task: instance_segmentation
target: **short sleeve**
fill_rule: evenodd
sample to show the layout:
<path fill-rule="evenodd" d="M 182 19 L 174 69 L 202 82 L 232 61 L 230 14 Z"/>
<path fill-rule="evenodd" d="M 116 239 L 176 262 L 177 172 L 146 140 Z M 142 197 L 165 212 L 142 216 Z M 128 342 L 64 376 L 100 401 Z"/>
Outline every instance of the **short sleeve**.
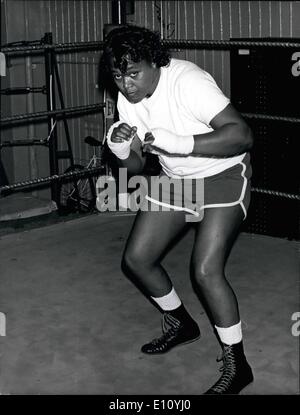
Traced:
<path fill-rule="evenodd" d="M 130 123 L 129 117 L 126 110 L 125 106 L 124 99 L 121 93 L 120 92 L 118 93 L 117 108 L 119 116 L 119 120 L 123 122 Z"/>
<path fill-rule="evenodd" d="M 124 96 L 119 92 L 117 104 L 117 107 L 120 121 L 125 123 L 132 127 L 134 126 L 137 127 L 137 135 L 141 140 L 144 138 L 145 134 L 148 130 L 143 124 L 139 118 L 136 113 L 135 106 L 135 105 L 128 103 L 128 102 Z"/>
<path fill-rule="evenodd" d="M 229 98 L 227 98 L 218 86 L 211 75 L 200 68 L 196 67 L 182 74 L 177 80 L 178 104 L 183 106 L 185 110 L 188 114 L 204 124 L 209 125 L 211 120 L 227 106 L 230 102 Z"/>

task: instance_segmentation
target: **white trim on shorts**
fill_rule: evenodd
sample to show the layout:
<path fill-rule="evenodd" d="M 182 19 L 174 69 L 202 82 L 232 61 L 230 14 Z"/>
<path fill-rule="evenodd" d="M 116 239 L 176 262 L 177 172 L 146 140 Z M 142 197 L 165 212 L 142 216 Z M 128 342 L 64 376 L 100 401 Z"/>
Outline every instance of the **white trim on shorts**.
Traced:
<path fill-rule="evenodd" d="M 234 206 L 238 204 L 240 204 L 244 214 L 244 220 L 245 220 L 247 216 L 247 212 L 243 202 L 247 186 L 248 179 L 245 176 L 246 166 L 242 161 L 237 164 L 243 165 L 242 166 L 242 170 L 241 175 L 243 178 L 243 183 L 241 192 L 240 196 L 238 200 L 234 202 L 225 203 L 215 204 L 204 205 L 200 207 L 200 211 L 206 208 L 225 207 L 229 207 Z"/>
<path fill-rule="evenodd" d="M 245 175 L 246 167 L 245 162 L 244 164 L 241 160 L 238 164 L 242 165 L 242 170 L 241 175 L 243 178 L 243 183 L 241 192 L 240 196 L 238 200 L 234 202 L 225 203 L 213 204 L 204 205 L 200 207 L 200 211 L 206 208 L 227 207 L 235 206 L 236 205 L 240 204 L 244 214 L 244 220 L 245 220 L 247 216 L 247 212 L 245 206 L 243 202 L 244 199 L 247 186 L 248 180 Z M 146 195 L 145 198 L 149 201 L 158 205 L 173 209 L 179 211 L 185 211 L 189 213 L 191 213 L 196 216 L 199 216 L 199 213 L 192 210 L 188 208 L 183 207 L 179 207 L 175 205 L 171 205 L 167 203 L 159 201 L 150 197 L 150 196 Z"/>
<path fill-rule="evenodd" d="M 145 198 L 149 201 L 156 204 L 164 207 L 171 208 L 174 210 L 180 211 L 184 211 L 192 214 L 196 216 L 199 216 L 199 213 L 194 211 L 190 209 L 185 207 L 181 207 L 174 205 L 169 204 L 164 202 L 158 201 L 157 200 L 150 197 L 151 196 L 146 195 Z"/>

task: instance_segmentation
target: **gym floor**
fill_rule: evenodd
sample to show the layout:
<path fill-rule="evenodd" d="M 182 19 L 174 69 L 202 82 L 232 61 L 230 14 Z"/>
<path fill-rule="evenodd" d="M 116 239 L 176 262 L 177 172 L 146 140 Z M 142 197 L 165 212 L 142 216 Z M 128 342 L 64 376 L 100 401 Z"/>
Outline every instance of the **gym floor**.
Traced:
<path fill-rule="evenodd" d="M 184 303 L 201 327 L 202 337 L 196 342 L 174 349 L 165 355 L 147 356 L 140 352 L 141 345 L 160 334 L 161 315 L 123 274 L 120 268 L 121 254 L 135 215 L 110 212 L 90 215 L 39 227 L 0 234 L 1 300 L 1 311 L 6 317 L 6 335 L 1 337 L 1 364 L 0 393 L 5 394 L 131 394 L 183 394 L 200 395 L 219 378 L 220 363 L 215 362 L 221 351 L 205 312 L 193 288 L 189 275 L 189 262 L 194 230 L 189 231 L 165 258 L 164 263 Z M 227 265 L 227 275 L 239 299 L 246 353 L 254 371 L 255 381 L 241 392 L 245 395 L 299 394 L 299 337 L 292 334 L 293 314 L 299 312 L 297 242 L 264 236 L 241 233 L 234 247 Z"/>

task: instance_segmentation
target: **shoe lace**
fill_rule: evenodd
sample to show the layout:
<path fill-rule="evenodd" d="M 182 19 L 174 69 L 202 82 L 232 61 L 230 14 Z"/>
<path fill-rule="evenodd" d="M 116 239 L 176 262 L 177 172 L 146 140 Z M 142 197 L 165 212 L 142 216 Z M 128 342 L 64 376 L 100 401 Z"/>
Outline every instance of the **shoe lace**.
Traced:
<path fill-rule="evenodd" d="M 221 377 L 211 389 L 217 393 L 221 393 L 226 392 L 226 391 L 230 386 L 233 379 L 236 373 L 236 364 L 234 356 L 233 349 L 231 346 L 226 346 L 225 344 L 223 351 L 222 357 L 217 359 L 217 362 L 222 361 L 223 361 L 223 366 L 219 369 L 222 373 L 223 372 Z"/>
<path fill-rule="evenodd" d="M 180 321 L 168 313 L 164 313 L 162 321 L 162 327 L 163 335 L 159 338 L 154 339 L 151 344 L 158 345 L 162 344 L 170 339 L 175 336 L 177 332 L 181 325 Z"/>
<path fill-rule="evenodd" d="M 178 329 L 181 325 L 180 321 L 170 314 L 168 313 L 164 313 L 162 321 L 162 329 L 164 334 L 166 334 L 170 332 L 174 334 L 175 334 Z"/>

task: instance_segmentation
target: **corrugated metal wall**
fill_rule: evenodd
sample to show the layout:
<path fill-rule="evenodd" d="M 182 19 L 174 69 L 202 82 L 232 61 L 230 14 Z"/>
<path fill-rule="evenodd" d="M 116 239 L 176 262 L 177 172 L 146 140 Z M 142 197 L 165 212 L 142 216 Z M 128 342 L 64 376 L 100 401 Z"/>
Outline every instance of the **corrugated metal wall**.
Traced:
<path fill-rule="evenodd" d="M 163 38 L 178 39 L 221 40 L 227 40 L 231 38 L 256 37 L 300 37 L 300 1 L 171 1 L 164 0 L 162 1 L 142 1 L 136 2 L 136 9 L 135 22 L 153 29 L 161 31 Z M 230 82 L 229 51 L 194 50 L 187 51 L 178 51 L 175 56 L 193 61 L 212 74 L 226 94 L 230 95 Z"/>
<path fill-rule="evenodd" d="M 53 0 L 39 2 L 47 5 L 47 14 L 46 19 L 49 29 L 54 35 L 53 43 L 66 43 L 73 42 L 94 41 L 103 39 L 103 29 L 105 24 L 111 21 L 111 1 L 83 0 L 77 1 L 71 0 L 67 1 Z M 103 98 L 98 88 L 97 81 L 97 69 L 99 58 L 99 52 L 81 52 L 79 53 L 58 54 L 58 61 L 66 108 L 81 105 L 88 105 L 101 102 Z M 84 164 L 89 157 L 90 153 L 88 146 L 83 143 L 83 138 L 89 134 L 100 139 L 103 133 L 102 128 L 102 115 L 98 113 L 94 115 L 88 115 L 77 118 L 70 119 L 68 122 L 70 130 L 75 161 Z M 59 124 L 59 136 L 64 136 L 63 124 Z"/>
<path fill-rule="evenodd" d="M 300 1 L 163 1 L 145 0 L 135 2 L 135 13 L 127 16 L 127 22 L 136 24 L 160 31 L 162 38 L 179 39 L 201 39 L 226 40 L 235 37 L 300 37 Z M 111 22 L 111 1 L 87 0 L 2 0 L 4 4 L 5 24 L 2 30 L 6 30 L 5 37 L 7 42 L 39 39 L 47 32 L 53 32 L 54 43 L 102 40 L 104 24 Z M 101 96 L 97 87 L 97 65 L 100 53 L 94 52 L 58 54 L 59 67 L 66 107 L 92 104 L 101 101 Z M 172 53 L 177 57 L 192 60 L 213 75 L 225 94 L 230 95 L 230 72 L 229 51 L 191 50 L 179 50 Z M 25 59 L 11 59 L 8 76 L 11 86 L 39 86 L 44 84 L 44 66 L 42 57 L 32 57 Z M 15 176 L 13 180 L 17 181 L 37 175 L 44 176 L 48 174 L 48 162 L 46 149 L 18 149 L 14 150 Z M 99 114 L 69 120 L 74 155 L 77 162 L 88 158 L 86 146 L 81 143 L 86 134 L 101 138 L 102 130 L 102 120 Z M 11 97 L 11 109 L 13 114 L 42 110 L 46 108 L 45 96 L 31 96 Z M 13 138 L 40 137 L 48 133 L 45 124 L 13 129 Z M 63 125 L 59 122 L 59 133 L 60 141 L 64 141 Z"/>
<path fill-rule="evenodd" d="M 111 2 L 94 0 L 4 0 L 5 26 L 1 29 L 6 31 L 4 39 L 7 43 L 23 40 L 40 40 L 46 32 L 53 32 L 53 43 L 63 43 L 102 40 L 104 24 L 111 22 Z M 97 69 L 99 58 L 99 52 L 82 52 L 78 53 L 59 53 L 57 57 L 61 83 L 66 107 L 86 105 L 97 103 L 103 100 L 97 84 Z M 10 175 L 10 182 L 16 182 L 33 178 L 49 175 L 48 150 L 43 147 L 14 147 L 13 153 L 14 165 L 14 176 Z M 45 76 L 44 57 L 38 55 L 25 58 L 21 57 L 11 57 L 8 62 L 7 75 L 9 85 L 5 87 L 28 86 L 39 87 L 45 85 Z M 76 162 L 85 163 L 91 155 L 91 151 L 83 141 L 84 136 L 90 135 L 101 138 L 103 134 L 102 114 L 97 114 L 73 118 L 69 118 L 68 122 L 74 155 Z M 46 110 L 46 96 L 41 94 L 31 94 L 24 96 L 1 96 L 2 106 L 6 108 L 5 116 Z M 3 130 L 1 137 L 3 142 L 6 138 L 18 139 L 31 138 L 44 138 L 48 135 L 46 122 Z M 59 121 L 58 128 L 59 148 L 66 148 L 65 134 L 63 124 Z M 61 173 L 70 164 L 67 160 L 60 164 Z M 8 149 L 3 149 L 2 156 L 5 165 L 5 155 L 10 153 Z M 49 192 L 39 192 L 40 197 L 49 197 Z M 57 108 L 61 107 L 57 96 Z"/>

